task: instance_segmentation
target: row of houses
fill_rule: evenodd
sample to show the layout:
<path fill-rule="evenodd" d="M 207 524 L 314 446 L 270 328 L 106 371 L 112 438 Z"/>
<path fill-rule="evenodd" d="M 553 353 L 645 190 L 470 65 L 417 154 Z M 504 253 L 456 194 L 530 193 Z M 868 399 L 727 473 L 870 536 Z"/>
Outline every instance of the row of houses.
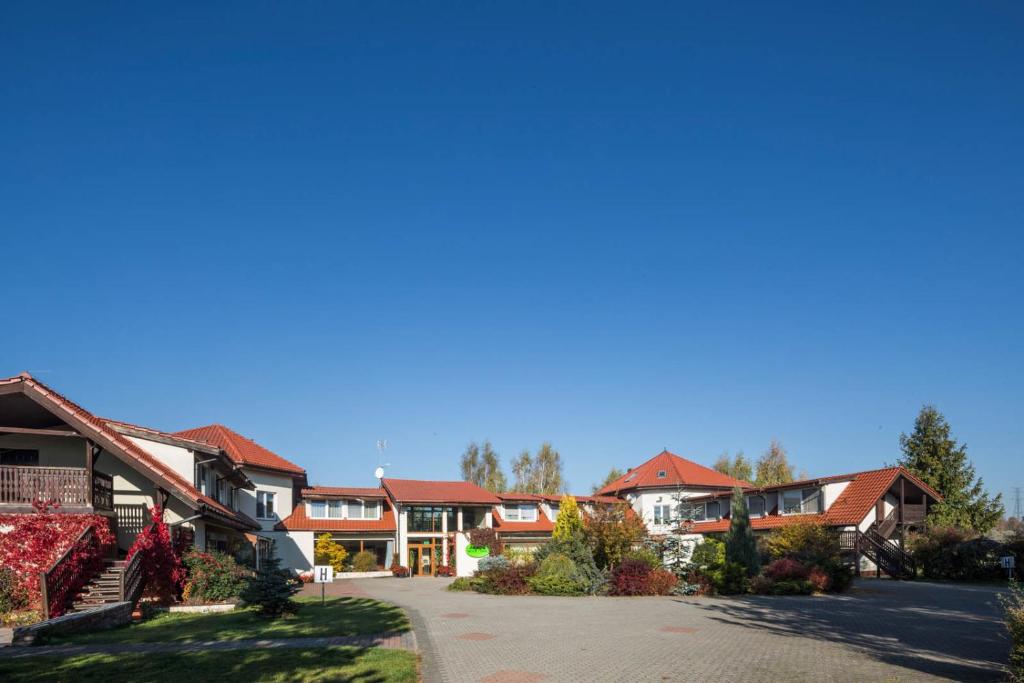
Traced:
<path fill-rule="evenodd" d="M 176 534 L 187 534 L 198 548 L 223 550 L 258 562 L 272 541 L 285 566 L 301 572 L 313 567 L 315 537 L 327 533 L 351 552 L 373 552 L 381 570 L 399 563 L 416 575 L 433 575 L 439 567 L 454 564 L 461 575 L 470 573 L 476 562 L 464 554 L 469 529 L 493 528 L 506 545 L 526 552 L 550 539 L 561 497 L 522 493 L 493 493 L 465 481 L 433 481 L 381 478 L 377 487 L 309 486 L 305 468 L 219 423 L 172 433 L 97 416 L 26 373 L 0 381 L 0 512 L 31 512 L 36 501 L 54 501 L 62 514 L 93 513 L 108 516 L 117 533 L 119 550 L 125 551 L 150 520 L 150 510 L 157 505 Z M 929 507 L 939 499 L 938 494 L 903 468 L 892 467 L 758 488 L 664 450 L 591 496 L 575 496 L 583 511 L 625 500 L 655 536 L 678 533 L 680 516 L 688 518 L 688 535 L 695 539 L 728 529 L 729 497 L 737 486 L 744 490 L 755 531 L 764 531 L 809 518 L 898 549 L 904 530 L 922 523 Z"/>

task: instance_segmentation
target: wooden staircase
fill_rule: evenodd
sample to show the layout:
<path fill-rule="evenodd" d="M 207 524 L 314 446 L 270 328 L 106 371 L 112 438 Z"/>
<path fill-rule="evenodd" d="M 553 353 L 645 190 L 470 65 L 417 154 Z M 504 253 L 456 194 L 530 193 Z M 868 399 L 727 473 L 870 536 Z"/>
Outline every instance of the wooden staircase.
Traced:
<path fill-rule="evenodd" d="M 103 571 L 94 577 L 84 586 L 74 601 L 69 612 L 79 612 L 106 604 L 122 601 L 125 564 L 124 560 L 107 560 Z"/>

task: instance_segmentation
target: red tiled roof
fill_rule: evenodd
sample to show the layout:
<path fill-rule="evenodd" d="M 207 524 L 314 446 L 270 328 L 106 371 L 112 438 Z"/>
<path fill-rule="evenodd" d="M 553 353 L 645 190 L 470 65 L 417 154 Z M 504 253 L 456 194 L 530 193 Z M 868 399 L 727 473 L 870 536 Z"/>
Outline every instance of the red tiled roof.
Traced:
<path fill-rule="evenodd" d="M 501 492 L 501 493 L 494 494 L 503 501 L 533 501 L 548 500 L 553 497 L 541 494 L 518 492 Z"/>
<path fill-rule="evenodd" d="M 387 478 L 382 480 L 383 485 L 393 499 L 402 503 L 457 503 L 493 505 L 499 503 L 500 499 L 494 494 L 472 483 L 464 481 L 431 481 L 392 479 Z"/>
<path fill-rule="evenodd" d="M 834 481 L 851 480 L 830 507 L 821 514 L 789 515 L 779 515 L 777 507 L 769 515 L 758 518 L 751 518 L 751 527 L 756 530 L 774 528 L 809 521 L 818 521 L 830 526 L 856 526 L 869 514 L 876 503 L 901 475 L 914 483 L 936 500 L 943 499 L 938 493 L 903 467 L 888 467 L 880 469 L 814 480 L 795 482 L 758 490 L 780 490 L 804 483 Z M 694 523 L 693 530 L 697 533 L 714 533 L 728 530 L 730 522 L 729 518 L 712 521 Z"/>
<path fill-rule="evenodd" d="M 382 509 L 381 519 L 377 520 L 313 519 L 306 515 L 306 505 L 302 503 L 298 504 L 289 516 L 275 525 L 275 530 L 286 531 L 327 531 L 350 532 L 365 532 L 369 531 L 392 532 L 396 531 L 396 525 L 394 511 L 389 503 L 385 498 Z"/>
<path fill-rule="evenodd" d="M 109 426 L 106 420 L 98 417 L 37 380 L 27 373 L 22 373 L 18 376 L 0 380 L 0 384 L 24 383 L 26 393 L 31 390 L 45 403 L 51 407 L 59 417 L 62 412 L 67 413 L 88 426 L 101 441 L 106 441 L 160 479 L 167 483 L 187 501 L 204 506 L 214 513 L 231 522 L 259 529 L 259 525 L 247 517 L 229 509 L 212 498 L 201 493 L 188 481 L 164 463 Z"/>
<path fill-rule="evenodd" d="M 552 532 L 554 528 L 554 524 L 544 513 L 542 509 L 537 508 L 537 519 L 532 522 L 522 522 L 505 520 L 500 514 L 499 510 L 496 506 L 492 511 L 493 526 L 497 531 L 505 533 L 544 532 Z"/>
<path fill-rule="evenodd" d="M 748 487 L 749 483 L 734 478 L 676 455 L 666 450 L 640 465 L 598 491 L 596 495 L 610 495 L 633 489 L 687 486 L 729 488 L 737 486 Z M 657 477 L 659 471 L 665 471 L 665 477 Z"/>
<path fill-rule="evenodd" d="M 304 469 L 229 428 L 219 424 L 205 426 L 176 432 L 173 436 L 184 437 L 209 443 L 222 448 L 237 464 L 304 475 Z"/>
<path fill-rule="evenodd" d="M 302 489 L 303 496 L 336 496 L 386 498 L 387 494 L 382 487 L 339 487 L 316 486 Z"/>

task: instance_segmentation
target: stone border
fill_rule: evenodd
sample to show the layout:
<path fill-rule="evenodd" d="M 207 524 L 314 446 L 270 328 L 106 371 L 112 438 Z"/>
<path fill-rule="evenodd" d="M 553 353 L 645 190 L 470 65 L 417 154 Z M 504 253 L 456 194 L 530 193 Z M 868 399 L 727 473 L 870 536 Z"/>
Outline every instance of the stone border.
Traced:
<path fill-rule="evenodd" d="M 235 603 L 215 603 L 217 604 L 193 605 L 172 605 L 166 608 L 157 608 L 157 611 L 165 611 L 171 613 L 205 613 L 226 612 L 234 610 L 238 605 Z"/>
<path fill-rule="evenodd" d="M 130 623 L 133 609 L 131 602 L 119 602 L 99 606 L 91 609 L 67 614 L 30 625 L 14 628 L 12 644 L 16 646 L 32 645 L 40 636 L 109 629 Z"/>

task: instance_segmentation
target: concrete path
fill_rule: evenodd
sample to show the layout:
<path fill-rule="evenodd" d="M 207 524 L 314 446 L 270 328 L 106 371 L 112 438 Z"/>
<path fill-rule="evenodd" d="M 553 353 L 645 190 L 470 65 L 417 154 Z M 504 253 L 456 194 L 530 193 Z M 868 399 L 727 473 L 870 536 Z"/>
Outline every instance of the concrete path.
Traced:
<path fill-rule="evenodd" d="M 490 596 L 446 591 L 447 579 L 416 578 L 339 581 L 329 588 L 332 593 L 366 595 L 403 606 L 411 615 L 423 663 L 424 681 L 523 683 L 545 681 L 794 681 L 992 681 L 1004 678 L 1009 644 L 1000 618 L 996 588 L 861 579 L 847 595 L 811 597 L 679 598 L 567 598 Z"/>
<path fill-rule="evenodd" d="M 0 651 L 0 657 L 33 657 L 49 655 L 68 656 L 99 653 L 115 654 L 122 653 L 150 653 L 242 650 L 257 649 L 296 648 L 304 649 L 331 646 L 350 646 L 363 648 L 378 647 L 389 649 L 417 650 L 415 633 L 410 631 L 346 637 L 311 637 L 222 641 L 206 641 L 187 643 L 172 643 L 92 644 L 7 648 Z"/>

